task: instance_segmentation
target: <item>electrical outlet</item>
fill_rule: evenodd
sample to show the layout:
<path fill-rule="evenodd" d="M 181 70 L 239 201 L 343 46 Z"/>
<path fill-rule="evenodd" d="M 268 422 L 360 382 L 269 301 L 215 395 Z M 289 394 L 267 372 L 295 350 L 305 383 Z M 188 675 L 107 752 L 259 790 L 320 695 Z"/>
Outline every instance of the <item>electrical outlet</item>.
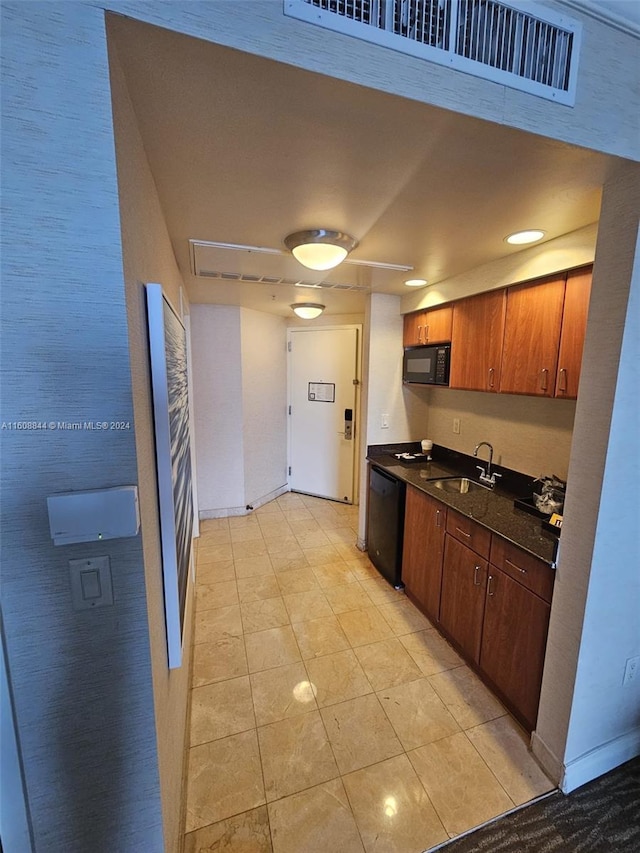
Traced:
<path fill-rule="evenodd" d="M 627 685 L 636 679 L 638 675 L 638 670 L 640 667 L 640 657 L 637 656 L 627 659 L 625 669 L 623 680 L 623 685 Z"/>
<path fill-rule="evenodd" d="M 453 433 L 456 434 L 460 434 L 460 418 L 454 418 L 453 421 Z"/>

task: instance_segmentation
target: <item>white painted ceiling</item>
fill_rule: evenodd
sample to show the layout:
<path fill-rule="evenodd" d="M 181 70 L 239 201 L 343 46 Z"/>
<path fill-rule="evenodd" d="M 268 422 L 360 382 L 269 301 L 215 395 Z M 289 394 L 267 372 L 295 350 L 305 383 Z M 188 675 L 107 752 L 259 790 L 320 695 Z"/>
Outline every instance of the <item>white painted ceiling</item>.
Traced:
<path fill-rule="evenodd" d="M 602 184 L 613 162 L 612 158 L 519 131 L 456 114 L 125 19 L 112 19 L 114 36 L 176 256 L 192 302 L 235 304 L 288 316 L 293 301 L 322 301 L 330 314 L 363 311 L 364 292 L 324 287 L 319 291 L 282 284 L 220 280 L 192 275 L 189 239 L 284 249 L 282 242 L 287 233 L 313 227 L 331 228 L 352 234 L 360 241 L 351 258 L 413 266 L 412 277 L 426 278 L 431 285 L 517 250 L 503 242 L 508 233 L 524 228 L 543 228 L 548 240 L 597 221 Z M 213 271 L 319 281 L 290 257 L 224 251 L 211 254 Z M 346 262 L 324 278 L 324 284 L 355 284 L 374 291 L 399 294 L 407 292 L 404 273 L 388 274 Z"/>

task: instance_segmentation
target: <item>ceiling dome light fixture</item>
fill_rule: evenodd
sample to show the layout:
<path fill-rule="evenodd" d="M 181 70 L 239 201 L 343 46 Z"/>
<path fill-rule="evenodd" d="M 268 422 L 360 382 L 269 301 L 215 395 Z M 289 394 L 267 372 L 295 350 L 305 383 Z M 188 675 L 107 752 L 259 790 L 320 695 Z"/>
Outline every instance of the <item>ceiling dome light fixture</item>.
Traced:
<path fill-rule="evenodd" d="M 338 231 L 318 228 L 293 233 L 284 238 L 284 244 L 301 264 L 310 269 L 317 270 L 327 270 L 335 267 L 342 262 L 353 249 L 358 245 L 358 241 L 349 235 Z"/>
<path fill-rule="evenodd" d="M 538 229 L 533 229 L 512 233 L 505 238 L 506 242 L 513 245 L 522 245 L 531 243 L 541 240 L 545 235 L 545 231 Z"/>
<path fill-rule="evenodd" d="M 297 316 L 303 319 L 311 320 L 317 318 L 324 310 L 326 306 L 318 303 L 307 302 L 303 303 L 295 303 L 290 306 Z"/>
<path fill-rule="evenodd" d="M 428 284 L 428 280 L 422 279 L 417 278 L 415 279 L 411 279 L 405 280 L 404 285 L 411 287 L 420 287 L 424 286 Z"/>

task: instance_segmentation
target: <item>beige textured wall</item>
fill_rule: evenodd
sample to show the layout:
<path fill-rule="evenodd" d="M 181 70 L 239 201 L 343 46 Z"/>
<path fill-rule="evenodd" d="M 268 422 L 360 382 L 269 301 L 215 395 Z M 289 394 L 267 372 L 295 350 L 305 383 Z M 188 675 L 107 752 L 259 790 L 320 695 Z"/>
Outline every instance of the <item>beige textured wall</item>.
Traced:
<path fill-rule="evenodd" d="M 555 474 L 565 480 L 567 476 L 576 403 L 571 401 L 436 388 L 422 389 L 417 388 L 411 393 L 425 401 L 426 411 L 425 435 L 413 437 L 429 437 L 436 443 L 467 454 L 473 453 L 475 445 L 482 441 L 489 441 L 494 446 L 494 462 L 529 475 Z M 460 418 L 460 434 L 453 434 L 453 418 Z"/>
<path fill-rule="evenodd" d="M 286 323 L 287 327 L 330 325 L 362 325 L 365 321 L 365 314 L 355 313 L 357 314 L 338 314 L 324 315 L 320 318 L 315 320 L 306 320 L 293 316 L 286 318 Z"/>
<path fill-rule="evenodd" d="M 580 58 L 576 105 L 571 108 L 463 73 L 284 17 L 280 0 L 258 0 L 254 2 L 229 2 L 185 3 L 181 1 L 151 3 L 134 0 L 109 0 L 104 7 L 141 20 L 294 65 L 448 109 L 620 156 L 637 156 L 637 115 L 640 110 L 640 94 L 637 90 L 637 44 L 635 39 L 592 18 L 548 0 L 549 4 L 573 18 L 583 21 L 583 50 Z"/>
<path fill-rule="evenodd" d="M 119 191 L 134 410 L 142 537 L 151 652 L 156 731 L 166 852 L 180 850 L 182 830 L 182 797 L 191 643 L 193 584 L 190 578 L 187 594 L 183 662 L 180 668 L 168 670 L 164 607 L 160 534 L 158 511 L 154 431 L 149 367 L 144 282 L 159 282 L 179 314 L 182 280 L 176 265 L 162 212 L 119 64 L 116 49 L 110 51 L 112 95 Z"/>
<path fill-rule="evenodd" d="M 640 245 L 638 225 L 640 206 L 640 168 L 630 166 L 605 187 L 575 428 L 558 570 L 555 587 L 535 749 L 563 776 L 568 790 L 640 753 L 640 682 L 622 686 L 626 658 L 640 654 L 640 593 L 638 531 L 639 432 L 638 371 Z"/>
<path fill-rule="evenodd" d="M 136 484 L 141 473 L 135 430 L 47 429 L 2 431 L 2 621 L 35 853 L 105 851 L 128 853 L 163 850 L 163 832 L 150 637 L 149 613 L 145 580 L 147 520 L 146 483 L 139 482 L 143 511 L 143 535 L 54 547 L 49 531 L 46 497 L 55 493 Z M 138 386 L 132 381 L 127 296 L 125 292 L 107 54 L 103 11 L 89 4 L 2 4 L 3 73 L 2 144 L 2 419 L 9 421 L 69 422 L 112 421 L 135 423 Z M 113 605 L 75 611 L 70 593 L 69 560 L 108 556 L 113 588 Z"/>
<path fill-rule="evenodd" d="M 597 235 L 597 223 L 544 243 L 515 251 L 503 258 L 483 265 L 465 273 L 407 294 L 402 298 L 401 309 L 403 314 L 453 300 L 545 276 L 557 272 L 591 263 L 594 258 Z"/>

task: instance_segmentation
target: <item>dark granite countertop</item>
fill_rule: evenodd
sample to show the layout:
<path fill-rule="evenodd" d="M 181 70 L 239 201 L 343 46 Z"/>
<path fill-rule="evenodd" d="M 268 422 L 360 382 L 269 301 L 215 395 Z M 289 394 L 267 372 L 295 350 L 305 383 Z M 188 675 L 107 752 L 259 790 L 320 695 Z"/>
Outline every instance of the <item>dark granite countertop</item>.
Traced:
<path fill-rule="evenodd" d="M 367 460 L 398 479 L 417 488 L 497 534 L 555 568 L 558 538 L 542 529 L 540 519 L 514 507 L 514 495 L 509 495 L 502 489 L 492 490 L 484 489 L 462 494 L 446 492 L 431 485 L 430 480 L 455 476 L 469 476 L 469 472 L 442 458 L 426 463 L 422 462 L 402 463 L 389 452 L 377 453 L 372 448 Z"/>

